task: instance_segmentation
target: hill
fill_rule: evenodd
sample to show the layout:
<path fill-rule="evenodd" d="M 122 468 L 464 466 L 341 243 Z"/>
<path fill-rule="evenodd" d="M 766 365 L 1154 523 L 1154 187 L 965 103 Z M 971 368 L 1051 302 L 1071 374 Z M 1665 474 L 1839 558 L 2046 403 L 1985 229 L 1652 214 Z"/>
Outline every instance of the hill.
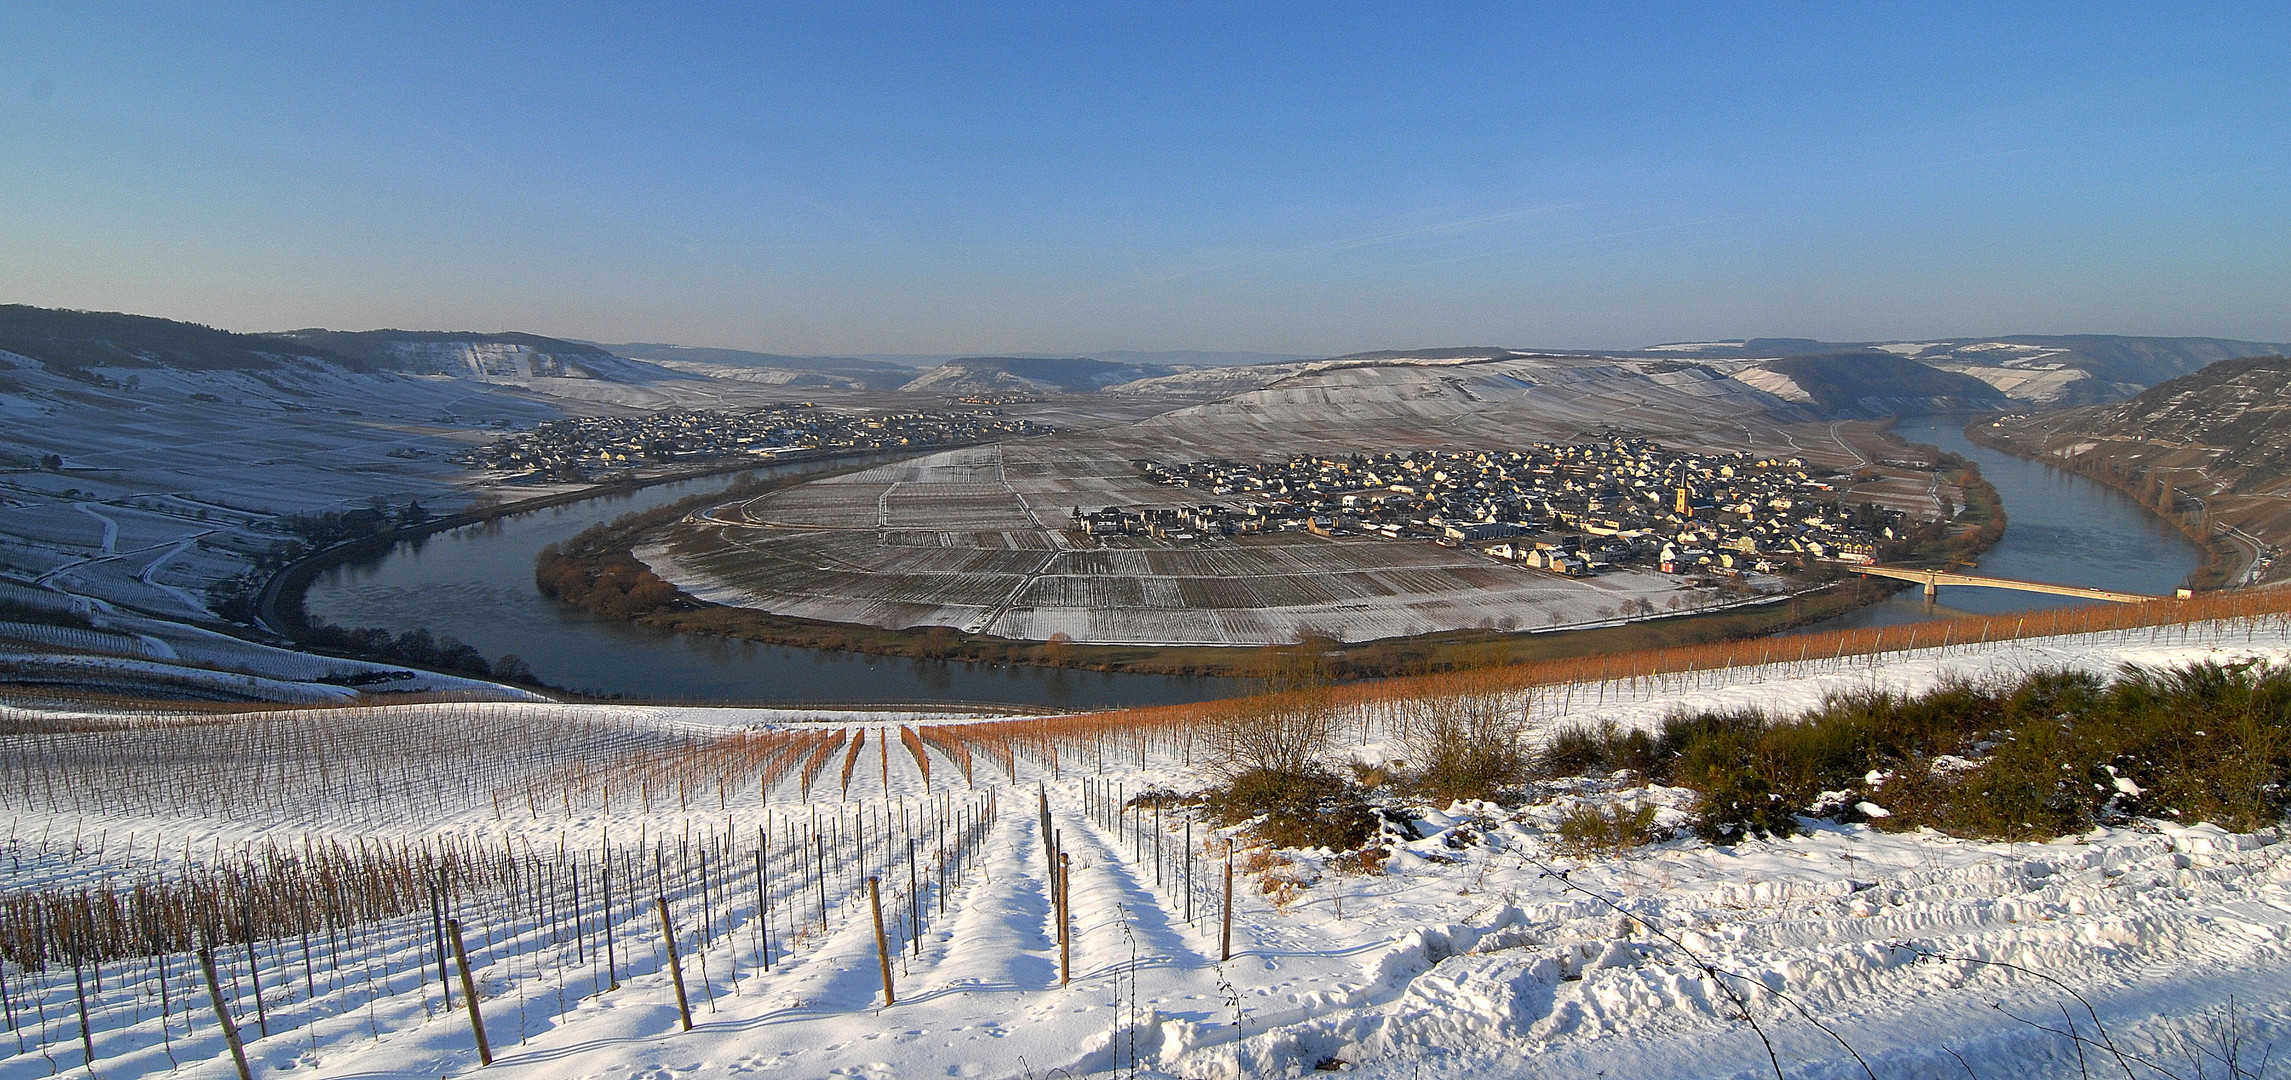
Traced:
<path fill-rule="evenodd" d="M 319 329 L 307 329 L 262 336 L 342 357 L 356 370 L 493 379 L 568 378 L 640 383 L 678 377 L 662 367 L 628 359 L 596 346 L 523 333 L 476 333 L 388 330 L 350 332 Z"/>
<path fill-rule="evenodd" d="M 2102 428 L 2113 434 L 2141 433 L 2150 440 L 2216 448 L 2222 452 L 2222 461 L 2247 469 L 2243 478 L 2265 487 L 2285 478 L 2284 451 L 2291 443 L 2291 360 L 2279 355 L 2225 361 L 2154 387 L 2120 405 L 2098 411 Z"/>
<path fill-rule="evenodd" d="M 2291 495 L 2291 358 L 2272 356 L 2222 361 L 2193 374 L 2163 382 L 2122 403 L 2040 415 L 2002 425 L 2007 432 L 2044 433 L 2050 448 L 2085 442 L 2122 444 L 2124 454 L 2147 461 L 2170 459 L 2170 467 L 2199 466 L 2224 492 Z"/>
<path fill-rule="evenodd" d="M 166 369 L 183 372 L 249 372 L 318 367 L 359 374 L 386 372 L 467 377 L 484 380 L 546 378 L 594 379 L 643 384 L 679 376 L 656 365 L 625 359 L 599 347 L 530 334 L 383 330 L 355 332 L 309 329 L 277 333 L 235 333 L 198 324 L 141 315 L 0 305 L 0 349 L 64 376 L 88 383 L 100 380 L 97 369 Z"/>
<path fill-rule="evenodd" d="M 1768 389 L 1785 398 L 1811 404 L 1826 415 L 1871 417 L 1953 411 L 2000 409 L 2010 404 L 2005 395 L 1987 382 L 1966 374 L 1944 370 L 1878 350 L 1810 354 L 1768 361 L 1738 376 L 1742 381 Z M 1761 382 L 1759 371 L 1773 377 Z"/>
<path fill-rule="evenodd" d="M 164 367 L 191 371 L 272 370 L 291 357 L 355 367 L 357 362 L 316 344 L 283 340 L 275 336 L 233 333 L 198 324 L 132 314 L 37 308 L 23 305 L 0 305 L 0 349 L 36 362 L 54 372 L 85 381 L 92 380 L 92 369 Z"/>
<path fill-rule="evenodd" d="M 955 359 L 900 386 L 906 392 L 930 391 L 941 393 L 1042 392 L 1091 393 L 1111 386 L 1172 374 L 1174 369 L 1162 366 L 1111 362 L 1087 358 L 969 357 Z"/>
<path fill-rule="evenodd" d="M 1520 350 L 1483 346 L 1479 347 L 1444 347 L 1409 350 L 1381 350 L 1349 354 L 1328 358 L 1336 362 L 1359 361 L 1382 362 L 1407 361 L 1460 361 L 1506 359 L 1530 354 Z"/>
<path fill-rule="evenodd" d="M 1736 341 L 1690 342 L 1652 346 L 1640 352 L 1717 359 L 1771 360 L 1814 356 L 1882 353 L 1905 358 L 1934 369 L 1968 375 L 1989 384 L 2005 397 L 2040 406 L 2067 407 L 2120 400 L 2154 384 L 2194 372 L 2216 361 L 2288 351 L 2286 345 L 2204 337 L 2142 337 L 2107 335 L 2008 335 L 1846 343 L 1796 338 L 1762 338 Z"/>
<path fill-rule="evenodd" d="M 1621 351 L 1535 350 L 1482 346 L 1375 350 L 1308 361 L 1271 362 L 1147 378 L 1112 387 L 1124 395 L 1162 395 L 1195 400 L 1266 389 L 1298 375 L 1359 367 L 1438 367 L 1540 358 L 1598 358 L 1609 361 L 1667 360 L 1741 383 L 1831 417 L 1857 417 L 2094 404 L 2121 400 L 2145 388 L 2224 359 L 2283 351 L 2284 346 L 2216 338 L 2017 335 L 1899 342 L 1832 342 L 1802 337 L 1672 343 Z"/>
<path fill-rule="evenodd" d="M 893 390 L 915 378 L 917 367 L 887 360 L 844 356 L 792 356 L 733 349 L 698 347 L 661 343 L 630 343 L 598 346 L 616 355 L 655 363 L 677 371 L 725 379 L 799 387 L 823 387 L 874 390 Z"/>
<path fill-rule="evenodd" d="M 390 331 L 242 334 L 162 317 L 2 306 L 0 309 L 0 580 L 82 597 L 171 621 L 207 624 L 267 568 L 274 553 L 312 522 L 356 512 L 367 518 L 452 511 L 480 494 L 454 455 L 474 443 L 577 411 L 583 415 L 675 407 L 684 393 L 718 404 L 733 396 L 717 385 L 585 345 L 536 335 Z"/>
<path fill-rule="evenodd" d="M 1507 444 L 1521 439 L 1594 440 L 1617 434 L 1693 442 L 1705 438 L 1718 442 L 1739 436 L 1745 422 L 1766 426 L 1815 420 L 1814 410 L 1727 372 L 1747 365 L 1603 357 L 1516 354 L 1506 350 L 1455 350 L 1451 357 L 1416 352 L 1397 359 L 1353 358 L 1246 369 L 1265 373 L 1261 385 L 1147 419 L 1131 429 L 1142 438 L 1173 440 L 1188 453 L 1214 457 L 1253 447 L 1356 449 L 1362 447 Z M 1155 381 L 1164 385 L 1191 383 L 1213 373 L 1200 372 Z"/>
<path fill-rule="evenodd" d="M 2268 356 L 2226 360 L 2152 387 L 2126 401 L 2008 419 L 1976 431 L 1984 438 L 2020 452 L 2059 460 L 2131 492 L 2207 536 L 2237 547 L 2291 544 L 2291 358 Z M 2264 569 L 2270 553 L 2243 550 Z M 2237 537 L 2228 527 L 2244 531 L 2251 539 Z"/>

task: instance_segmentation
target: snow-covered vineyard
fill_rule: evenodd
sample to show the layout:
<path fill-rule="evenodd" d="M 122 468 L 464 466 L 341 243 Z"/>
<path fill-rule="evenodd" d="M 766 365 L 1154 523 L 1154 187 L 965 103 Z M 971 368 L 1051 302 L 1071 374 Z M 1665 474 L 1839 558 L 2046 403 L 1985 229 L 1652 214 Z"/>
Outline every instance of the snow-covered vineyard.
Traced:
<path fill-rule="evenodd" d="M 0 1076 L 235 1075 L 217 1007 L 234 1021 L 253 1075 L 438 1077 L 482 1068 L 465 985 L 475 989 L 494 1073 L 524 1076 L 1262 1076 L 1337 1069 L 1375 1076 L 2225 1076 L 2291 1061 L 2291 844 L 2203 825 L 2141 823 L 2050 843 L 1985 843 L 1824 823 L 1797 837 L 1720 847 L 1687 837 L 1595 856 L 1560 841 L 1560 820 L 1585 802 L 1651 807 L 1657 825 L 1683 821 L 1690 792 L 1550 781 L 1528 805 L 1422 807 L 1385 825 L 1393 853 L 1381 863 L 1242 847 L 1157 793 L 1207 786 L 1205 754 L 1184 729 L 1010 718 L 499 703 L 135 715 L 7 709 L 0 788 L 12 885 L 0 902 Z M 1538 732 L 1599 722 L 1644 728 L 1679 707 L 1810 708 L 1832 693 L 2076 669 L 2291 657 L 2291 630 L 2275 616 L 1789 662 L 1512 692 Z M 1398 756 L 1396 703 L 1346 707 L 1344 752 L 1368 765 Z"/>

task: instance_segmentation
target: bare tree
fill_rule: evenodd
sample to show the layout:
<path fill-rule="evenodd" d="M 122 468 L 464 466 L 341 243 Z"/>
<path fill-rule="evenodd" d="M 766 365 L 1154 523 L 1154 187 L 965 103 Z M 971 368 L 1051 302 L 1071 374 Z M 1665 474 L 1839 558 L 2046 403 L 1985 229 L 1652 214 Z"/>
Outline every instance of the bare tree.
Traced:
<path fill-rule="evenodd" d="M 1492 798 L 1524 779 L 1530 759 L 1524 744 L 1527 702 L 1492 692 L 1416 699 L 1403 704 L 1403 738 L 1415 785 L 1428 795 L 1448 799 Z"/>
<path fill-rule="evenodd" d="M 1335 731 L 1337 712 L 1326 693 L 1315 688 L 1264 697 L 1231 701 L 1211 714 L 1206 731 L 1210 765 L 1229 780 L 1253 773 L 1292 776 L 1317 771 Z"/>

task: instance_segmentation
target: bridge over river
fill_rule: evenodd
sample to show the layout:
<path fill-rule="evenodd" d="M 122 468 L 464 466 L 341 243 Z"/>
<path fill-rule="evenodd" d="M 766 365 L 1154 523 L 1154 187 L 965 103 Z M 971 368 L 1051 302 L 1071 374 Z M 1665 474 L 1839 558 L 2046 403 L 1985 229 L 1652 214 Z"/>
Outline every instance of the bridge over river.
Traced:
<path fill-rule="evenodd" d="M 2168 598 L 2149 595 L 2066 585 L 1970 575 L 1941 570 L 1860 565 L 1846 567 L 1858 574 L 1890 578 L 1922 584 L 1928 600 L 1935 597 L 1940 586 L 1972 586 L 2051 594 L 2118 603 L 2139 603 Z"/>

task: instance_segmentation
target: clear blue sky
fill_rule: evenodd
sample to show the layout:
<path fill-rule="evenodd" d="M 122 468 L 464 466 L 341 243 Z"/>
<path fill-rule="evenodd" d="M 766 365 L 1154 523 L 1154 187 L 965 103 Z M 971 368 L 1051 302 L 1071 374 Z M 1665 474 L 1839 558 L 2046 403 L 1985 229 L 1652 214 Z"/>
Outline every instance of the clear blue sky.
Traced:
<path fill-rule="evenodd" d="M 1777 334 L 1853 339 L 2010 332 L 2201 334 L 2291 341 L 2291 5 L 1555 4 L 497 5 L 300 3 L 273 5 L 0 5 L 0 301 L 144 312 L 245 330 L 309 326 L 498 329 L 812 353 L 1230 349 L 1312 353 L 1437 344 L 1600 346 Z"/>

